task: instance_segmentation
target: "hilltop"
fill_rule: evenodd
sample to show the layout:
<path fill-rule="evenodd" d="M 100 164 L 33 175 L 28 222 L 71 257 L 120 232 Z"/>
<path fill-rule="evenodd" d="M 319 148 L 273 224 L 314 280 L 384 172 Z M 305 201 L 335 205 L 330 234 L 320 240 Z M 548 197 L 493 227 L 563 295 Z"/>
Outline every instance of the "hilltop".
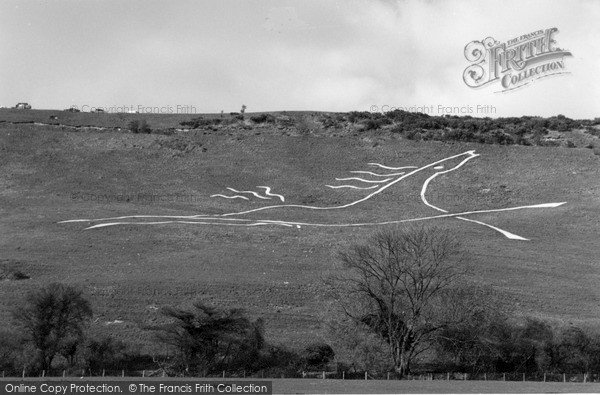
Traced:
<path fill-rule="evenodd" d="M 564 146 L 570 148 L 582 147 L 592 149 L 597 148 L 600 135 L 600 117 L 593 120 L 573 120 L 562 115 L 546 118 L 529 116 L 502 118 L 477 118 L 469 116 L 433 116 L 423 113 L 398 110 L 385 113 L 371 112 L 359 112 L 341 113 L 298 111 L 292 112 L 208 114 L 98 113 L 44 110 L 0 109 L 0 123 L 23 124 L 64 128 L 89 128 L 118 131 L 129 131 L 131 122 L 147 122 L 153 133 L 172 134 L 178 131 L 198 130 L 212 132 L 229 132 L 255 130 L 259 132 L 274 132 L 278 134 L 331 136 L 354 135 L 369 131 L 389 133 L 415 141 L 441 141 L 474 142 L 486 144 L 538 146 Z"/>

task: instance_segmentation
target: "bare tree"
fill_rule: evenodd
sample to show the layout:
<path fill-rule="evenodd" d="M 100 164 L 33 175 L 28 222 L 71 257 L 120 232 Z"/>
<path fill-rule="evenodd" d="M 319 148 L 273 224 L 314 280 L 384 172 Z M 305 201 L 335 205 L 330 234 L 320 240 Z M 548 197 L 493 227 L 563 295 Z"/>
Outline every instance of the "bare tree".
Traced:
<path fill-rule="evenodd" d="M 471 307 L 464 301 L 460 292 L 453 292 L 459 287 L 468 267 L 465 254 L 459 243 L 449 232 L 436 228 L 419 227 L 406 230 L 390 230 L 377 233 L 364 245 L 353 245 L 349 251 L 340 253 L 340 259 L 345 269 L 334 274 L 329 281 L 335 297 L 349 317 L 366 325 L 370 331 L 383 339 L 389 348 L 389 355 L 396 371 L 402 375 L 409 373 L 411 361 L 430 346 L 433 337 L 437 331 L 466 318 Z"/>
<path fill-rule="evenodd" d="M 82 291 L 68 285 L 53 282 L 46 287 L 28 295 L 26 305 L 14 310 L 13 315 L 17 323 L 24 329 L 28 339 L 37 351 L 41 369 L 49 370 L 55 356 L 64 351 L 67 346 L 72 347 L 76 338 L 75 348 L 83 340 L 85 325 L 93 315 L 90 303 L 82 295 Z M 74 356 L 74 352 L 68 354 Z"/>

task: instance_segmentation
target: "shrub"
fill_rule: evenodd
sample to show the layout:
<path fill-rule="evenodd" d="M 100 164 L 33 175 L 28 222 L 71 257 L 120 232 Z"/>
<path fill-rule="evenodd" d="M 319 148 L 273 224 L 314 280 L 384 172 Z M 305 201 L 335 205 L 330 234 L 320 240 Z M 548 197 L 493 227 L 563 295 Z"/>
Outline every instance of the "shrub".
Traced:
<path fill-rule="evenodd" d="M 303 352 L 303 357 L 308 368 L 321 369 L 329 362 L 333 359 L 335 355 L 334 351 L 331 346 L 325 343 L 320 342 L 311 344 L 306 347 Z"/>
<path fill-rule="evenodd" d="M 9 376 L 17 374 L 16 370 L 19 358 L 22 352 L 22 348 L 18 334 L 2 330 L 0 333 L 0 370 L 7 372 Z"/>
<path fill-rule="evenodd" d="M 378 113 L 377 114 L 373 116 L 373 118 L 362 121 L 361 124 L 365 126 L 365 130 L 376 130 L 381 128 L 381 126 L 389 124 L 392 122 L 390 119 L 381 117 Z"/>
<path fill-rule="evenodd" d="M 140 124 L 140 133 L 150 134 L 152 131 L 152 130 L 145 120 L 142 120 Z"/>
<path fill-rule="evenodd" d="M 279 125 L 286 127 L 290 127 L 295 125 L 295 120 L 290 117 L 285 115 L 281 115 L 276 118 L 276 123 Z"/>
<path fill-rule="evenodd" d="M 401 123 L 399 124 L 394 124 L 390 131 L 393 133 L 401 133 L 405 131 L 404 125 Z"/>
<path fill-rule="evenodd" d="M 347 122 L 345 116 L 342 114 L 324 114 L 318 119 L 324 129 L 331 128 L 338 129 L 343 127 L 346 122 Z"/>
<path fill-rule="evenodd" d="M 128 129 L 133 133 L 142 133 L 149 134 L 153 131 L 152 130 L 145 120 L 140 121 L 138 120 L 133 120 L 128 123 Z"/>
<path fill-rule="evenodd" d="M 600 129 L 594 128 L 596 127 L 588 126 L 585 131 L 587 133 L 597 137 L 600 137 Z"/>
<path fill-rule="evenodd" d="M 531 146 L 531 142 L 526 138 L 521 136 L 516 136 L 515 139 L 515 144 L 526 146 Z"/>
<path fill-rule="evenodd" d="M 236 369 L 250 367 L 254 364 L 264 346 L 264 332 L 262 320 L 251 321 L 238 309 L 221 309 L 206 305 L 200 302 L 194 302 L 193 309 L 188 310 L 169 307 L 163 308 L 163 314 L 173 322 L 157 330 L 161 331 L 157 335 L 158 340 L 167 345 L 173 346 L 177 353 L 174 369 L 182 371 L 204 374 L 225 369 Z"/>
<path fill-rule="evenodd" d="M 180 122 L 180 125 L 188 127 L 192 129 L 203 128 L 213 128 L 214 126 L 222 124 L 224 120 L 219 118 L 211 119 L 205 119 L 202 117 L 198 117 L 190 120 L 191 121 L 186 121 Z"/>
<path fill-rule="evenodd" d="M 524 126 L 521 126 L 515 130 L 515 133 L 516 135 L 521 137 L 528 133 L 528 129 Z"/>
<path fill-rule="evenodd" d="M 410 130 L 405 133 L 405 137 L 410 140 L 414 140 L 418 141 L 422 139 L 422 137 L 421 133 L 417 130 Z"/>
<path fill-rule="evenodd" d="M 335 352 L 335 356 L 338 363 L 341 360 L 350 365 L 347 369 L 358 370 L 388 370 L 390 367 L 387 348 L 384 340 L 382 340 L 375 334 L 369 331 L 368 327 L 361 323 L 356 322 L 338 311 L 333 309 L 327 312 L 327 336 L 328 340 Z"/>
<path fill-rule="evenodd" d="M 4 266 L 0 266 L 0 280 L 23 280 L 31 278 L 26 274 L 20 270 L 9 265 L 2 265 Z"/>
<path fill-rule="evenodd" d="M 336 128 L 336 129 L 340 127 L 340 125 L 339 121 L 335 119 L 328 115 L 324 115 L 326 116 L 322 117 L 320 121 L 321 121 L 323 128 L 327 129 L 328 128 Z"/>
<path fill-rule="evenodd" d="M 580 126 L 578 122 L 566 117 L 563 115 L 556 115 L 558 116 L 548 118 L 548 128 L 554 130 L 561 132 L 567 132 Z"/>
<path fill-rule="evenodd" d="M 140 123 L 138 120 L 133 120 L 128 123 L 127 128 L 133 133 L 139 133 L 139 129 Z"/>
<path fill-rule="evenodd" d="M 272 114 L 266 114 L 264 113 L 259 115 L 251 116 L 250 120 L 256 123 L 274 123 L 276 118 L 271 115 Z"/>
<path fill-rule="evenodd" d="M 275 369 L 284 372 L 292 373 L 292 374 L 296 373 L 302 369 L 303 359 L 297 352 L 283 345 L 272 345 L 265 347 L 265 351 L 261 355 L 256 366 L 257 369 Z"/>
<path fill-rule="evenodd" d="M 301 117 L 303 118 L 299 119 L 296 125 L 296 128 L 299 134 L 304 135 L 308 135 L 312 132 L 311 131 L 309 124 L 305 117 Z"/>
<path fill-rule="evenodd" d="M 379 128 L 380 127 L 379 123 L 374 120 L 370 119 L 368 119 L 361 124 L 363 124 L 365 128 L 364 130 L 375 130 Z"/>
<path fill-rule="evenodd" d="M 87 343 L 84 352 L 84 364 L 87 369 L 95 370 L 95 371 L 107 368 L 114 369 L 123 369 L 125 360 L 127 359 L 126 354 L 127 347 L 125 343 L 107 336 L 99 339 L 90 339 Z"/>
<path fill-rule="evenodd" d="M 358 122 L 358 121 L 371 119 L 373 114 L 369 112 L 365 111 L 360 112 L 356 111 L 352 111 L 348 113 L 348 118 L 349 122 L 354 123 Z"/>

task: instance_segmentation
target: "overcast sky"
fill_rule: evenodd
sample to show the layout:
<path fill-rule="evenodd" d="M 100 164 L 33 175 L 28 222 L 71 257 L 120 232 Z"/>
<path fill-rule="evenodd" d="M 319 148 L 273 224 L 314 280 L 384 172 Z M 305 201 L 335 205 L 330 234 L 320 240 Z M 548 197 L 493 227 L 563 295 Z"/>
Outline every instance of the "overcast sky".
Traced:
<path fill-rule="evenodd" d="M 259 0 L 248 1 L 206 0 L 199 1 L 113 0 L 0 1 L 0 105 L 11 106 L 24 100 L 37 108 L 63 109 L 72 105 L 112 107 L 128 106 L 159 107 L 177 112 L 179 106 L 192 106 L 196 113 L 238 111 L 243 103 L 249 112 L 286 110 L 367 111 L 373 106 L 383 109 L 394 107 L 433 106 L 433 115 L 439 115 L 439 106 L 471 109 L 476 116 L 566 115 L 575 118 L 600 118 L 600 0 L 522 1 L 436 0 L 426 1 L 321 0 L 307 1 Z M 515 91 L 497 94 L 500 84 L 473 89 L 464 84 L 463 71 L 469 64 L 463 53 L 467 43 L 491 36 L 501 43 L 524 34 L 553 27 L 560 29 L 554 38 L 558 47 L 571 51 L 573 56 L 565 59 L 566 75 L 542 79 Z M 477 105 L 486 106 L 492 113 L 477 112 Z"/>

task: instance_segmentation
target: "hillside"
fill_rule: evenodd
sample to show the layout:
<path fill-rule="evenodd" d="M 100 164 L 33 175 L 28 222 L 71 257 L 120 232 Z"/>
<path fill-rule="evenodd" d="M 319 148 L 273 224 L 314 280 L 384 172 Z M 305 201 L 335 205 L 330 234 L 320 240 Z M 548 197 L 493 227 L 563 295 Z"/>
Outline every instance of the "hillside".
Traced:
<path fill-rule="evenodd" d="M 99 114 L 36 111 L 0 110 L 0 236 L 0 267 L 4 273 L 21 273 L 31 277 L 20 281 L 8 275 L 0 284 L 0 321 L 10 322 L 10 310 L 29 291 L 56 280 L 83 286 L 96 314 L 93 331 L 109 332 L 132 341 L 145 341 L 151 337 L 143 328 L 160 320 L 159 307 L 187 303 L 197 296 L 222 306 L 237 306 L 266 319 L 267 339 L 300 345 L 322 336 L 320 319 L 324 312 L 322 276 L 335 268 L 337 252 L 350 243 L 361 241 L 377 230 L 377 226 L 326 227 L 265 225 L 248 227 L 219 224 L 140 224 L 122 225 L 83 230 L 96 222 L 58 223 L 62 221 L 138 215 L 185 216 L 204 214 L 211 216 L 279 204 L 279 198 L 224 199 L 211 195 L 235 195 L 231 190 L 265 192 L 264 186 L 285 197 L 285 203 L 307 206 L 341 206 L 365 196 L 365 190 L 327 188 L 349 182 L 335 179 L 357 177 L 352 171 L 382 171 L 370 162 L 393 167 L 422 166 L 469 151 L 479 154 L 459 168 L 432 181 L 426 192 L 429 202 L 452 213 L 514 207 L 553 202 L 567 202 L 559 207 L 476 214 L 470 217 L 531 240 L 514 241 L 487 227 L 451 218 L 430 220 L 431 224 L 451 228 L 472 253 L 476 267 L 474 281 L 495 286 L 517 312 L 568 322 L 598 324 L 600 315 L 600 269 L 597 236 L 600 223 L 600 157 L 594 147 L 600 146 L 593 122 L 578 123 L 576 129 L 546 130 L 540 140 L 556 140 L 555 147 L 511 144 L 485 144 L 425 138 L 427 129 L 397 130 L 398 122 L 371 126 L 380 117 L 350 119 L 351 115 L 312 113 L 273 113 L 273 121 L 238 120 L 227 114 L 227 121 L 180 125 L 199 117 L 193 115 Z M 399 182 L 367 201 L 331 212 L 296 209 L 270 215 L 268 219 L 311 223 L 350 224 L 401 220 L 441 214 L 418 200 L 423 182 L 431 173 L 423 172 Z M 136 135 L 127 131 L 129 121 L 145 119 L 156 132 Z M 456 129 L 432 126 L 431 132 Z M 257 215 L 248 218 L 259 222 L 267 216 Z M 219 115 L 203 116 L 203 120 L 220 119 Z M 533 138 L 529 130 L 523 137 Z"/>

